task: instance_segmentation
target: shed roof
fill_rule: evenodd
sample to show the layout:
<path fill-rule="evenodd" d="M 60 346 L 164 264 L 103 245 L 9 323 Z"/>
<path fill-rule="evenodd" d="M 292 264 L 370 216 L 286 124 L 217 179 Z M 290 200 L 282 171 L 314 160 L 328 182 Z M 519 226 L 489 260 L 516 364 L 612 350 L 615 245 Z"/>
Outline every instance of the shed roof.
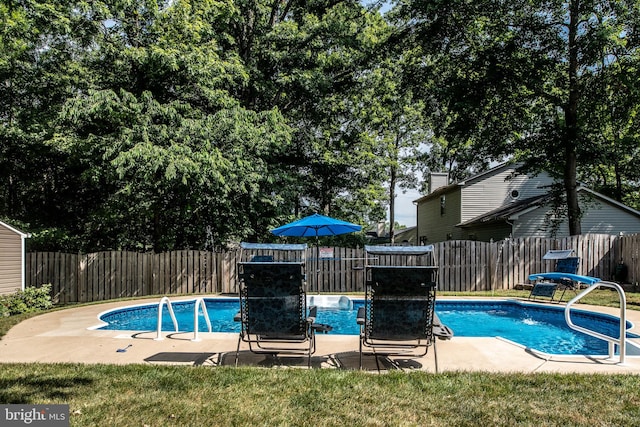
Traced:
<path fill-rule="evenodd" d="M 19 235 L 23 238 L 27 238 L 31 235 L 22 231 L 4 222 L 0 221 L 0 227 L 6 228 L 6 229 Z"/>

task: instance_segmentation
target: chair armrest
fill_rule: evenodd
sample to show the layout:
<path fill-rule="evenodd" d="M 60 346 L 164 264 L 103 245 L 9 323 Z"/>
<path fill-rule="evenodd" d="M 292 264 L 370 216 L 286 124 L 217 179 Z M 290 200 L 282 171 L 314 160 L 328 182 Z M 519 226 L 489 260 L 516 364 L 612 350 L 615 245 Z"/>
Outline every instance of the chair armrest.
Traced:
<path fill-rule="evenodd" d="M 439 318 L 439 317 L 435 311 L 434 310 L 433 317 L 433 323 L 432 321 L 433 326 L 439 326 L 443 324 Z"/>
<path fill-rule="evenodd" d="M 311 324 L 315 323 L 315 320 L 317 316 L 317 306 L 310 306 L 309 309 L 309 313 L 306 319 L 307 322 Z"/>
<path fill-rule="evenodd" d="M 333 328 L 331 325 L 314 323 L 311 325 L 311 329 L 316 332 L 325 333 L 325 334 L 333 330 Z"/>
<path fill-rule="evenodd" d="M 442 340 L 448 340 L 452 338 L 454 334 L 450 328 L 445 325 L 444 326 L 435 312 L 434 313 L 433 318 L 432 329 L 434 336 L 435 336 Z"/>
<path fill-rule="evenodd" d="M 356 318 L 357 324 L 362 325 L 365 323 L 365 307 L 359 307 L 358 309 L 357 316 L 357 320 Z"/>
<path fill-rule="evenodd" d="M 449 340 L 453 337 L 454 333 L 453 332 L 450 328 L 445 325 L 433 325 L 433 328 L 432 326 L 434 336 L 441 340 Z"/>

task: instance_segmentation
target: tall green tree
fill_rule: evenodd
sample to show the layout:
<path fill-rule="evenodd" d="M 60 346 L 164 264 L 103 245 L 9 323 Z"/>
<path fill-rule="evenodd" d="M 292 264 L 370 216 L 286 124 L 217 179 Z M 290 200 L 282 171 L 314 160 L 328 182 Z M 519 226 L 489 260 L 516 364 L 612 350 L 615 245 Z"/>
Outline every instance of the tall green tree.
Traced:
<path fill-rule="evenodd" d="M 91 44 L 92 37 L 97 31 L 98 23 L 83 3 L 70 1 L 6 1 L 0 2 L 0 178 L 3 184 L 0 188 L 0 216 L 19 221 L 30 230 L 45 230 L 63 240 L 69 237 L 65 231 L 77 218 L 69 213 L 70 206 L 79 209 L 81 203 L 76 197 L 78 187 L 75 172 L 50 142 L 54 137 L 57 117 L 66 99 L 81 87 L 87 71 L 76 61 Z"/>
<path fill-rule="evenodd" d="M 362 127 L 370 136 L 380 172 L 380 176 L 385 178 L 387 185 L 387 200 L 389 208 L 389 234 L 391 242 L 395 241 L 396 222 L 395 217 L 395 209 L 396 189 L 416 188 L 418 184 L 417 175 L 417 162 L 423 149 L 430 148 L 428 142 L 430 138 L 424 103 L 420 100 L 414 98 L 411 87 L 403 87 L 402 73 L 404 68 L 403 57 L 398 58 L 390 57 L 381 58 L 377 64 L 370 68 L 363 78 L 364 91 L 361 100 L 361 109 Z"/>
<path fill-rule="evenodd" d="M 377 12 L 368 10 L 355 0 L 310 2 L 251 0 L 181 0 L 159 3 L 153 0 L 119 0 L 64 2 L 57 0 L 30 1 L 4 2 L 0 11 L 3 21 L 0 62 L 3 120 L 0 173 L 10 184 L 0 190 L 0 215 L 20 220 L 34 233 L 33 248 L 60 250 L 140 249 L 155 250 L 219 246 L 236 239 L 267 239 L 269 229 L 306 209 L 323 211 L 357 222 L 384 218 L 384 176 L 379 173 L 379 144 L 366 133 L 361 119 L 362 99 L 368 81 L 363 77 L 375 61 L 388 27 Z"/>
<path fill-rule="evenodd" d="M 278 108 L 286 117 L 294 132 L 292 149 L 275 160 L 291 172 L 287 193 L 282 202 L 289 208 L 283 221 L 306 211 L 317 211 L 344 217 L 358 222 L 364 219 L 381 219 L 384 215 L 380 191 L 382 184 L 371 164 L 373 149 L 369 140 L 363 136 L 361 123 L 357 119 L 360 112 L 363 85 L 361 77 L 378 54 L 379 46 L 388 32 L 388 27 L 376 11 L 369 11 L 355 0 L 298 2 L 292 0 L 280 2 L 244 1 L 239 3 L 240 20 L 232 32 L 251 77 L 242 97 L 245 106 L 249 108 Z"/>
<path fill-rule="evenodd" d="M 85 242 L 89 248 L 131 248 L 161 250 L 191 247 L 216 247 L 230 240 L 241 239 L 264 231 L 270 224 L 262 221 L 265 216 L 264 206 L 275 205 L 276 201 L 271 195 L 273 182 L 267 157 L 285 149 L 290 140 L 290 131 L 278 109 L 255 111 L 244 109 L 232 91 L 248 82 L 248 74 L 236 51 L 221 49 L 218 25 L 224 26 L 238 12 L 231 3 L 200 1 L 178 1 L 161 10 L 155 2 L 131 0 L 110 5 L 108 24 L 96 42 L 98 47 L 86 55 L 86 63 L 95 73 L 90 88 L 67 101 L 57 145 L 78 163 L 88 165 L 82 174 L 86 184 L 99 198 L 84 222 Z"/>
<path fill-rule="evenodd" d="M 609 68 L 618 66 L 619 56 L 633 57 L 637 48 L 637 1 L 612 2 L 591 0 L 498 2 L 489 0 L 476 2 L 454 1 L 415 2 L 403 1 L 399 2 L 398 15 L 403 18 L 402 38 L 418 45 L 427 53 L 423 69 L 443 90 L 435 96 L 444 111 L 455 118 L 460 117 L 448 129 L 451 134 L 456 129 L 469 136 L 477 153 L 497 156 L 510 154 L 526 160 L 533 169 L 545 169 L 561 177 L 570 234 L 579 234 L 581 212 L 577 197 L 578 169 L 594 167 L 594 159 L 588 154 L 593 143 L 589 138 L 591 124 L 586 121 L 585 106 L 599 104 L 603 101 L 592 97 L 587 85 L 597 75 Z"/>
<path fill-rule="evenodd" d="M 591 142 L 586 148 L 587 154 L 594 159 L 594 167 L 581 170 L 580 179 L 594 188 L 618 201 L 637 208 L 640 207 L 638 185 L 640 177 L 640 81 L 637 76 L 639 58 L 637 49 L 628 51 L 625 44 L 621 39 L 623 49 L 609 49 L 605 47 L 599 52 L 601 66 L 586 78 L 585 89 L 588 93 L 582 106 L 581 114 L 584 118 L 586 139 Z"/>

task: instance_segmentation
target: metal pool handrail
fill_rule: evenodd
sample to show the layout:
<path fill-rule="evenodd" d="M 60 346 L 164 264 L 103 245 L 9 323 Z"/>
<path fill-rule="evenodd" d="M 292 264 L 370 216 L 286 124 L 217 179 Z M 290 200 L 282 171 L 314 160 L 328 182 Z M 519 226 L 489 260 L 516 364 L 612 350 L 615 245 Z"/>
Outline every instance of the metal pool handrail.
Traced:
<path fill-rule="evenodd" d="M 202 340 L 199 337 L 199 315 L 198 317 L 199 308 L 201 308 L 208 328 L 208 332 L 212 332 L 212 328 L 204 298 L 199 297 L 195 300 L 194 307 L 193 319 L 194 329 L 194 338 L 190 341 L 197 342 Z"/>
<path fill-rule="evenodd" d="M 161 333 L 162 325 L 162 309 L 164 304 L 166 304 L 173 322 L 175 331 L 178 332 L 178 323 L 176 318 L 172 307 L 171 302 L 167 296 L 160 299 L 158 306 L 157 325 L 157 334 L 155 340 L 164 340 Z"/>
<path fill-rule="evenodd" d="M 584 333 L 591 336 L 607 341 L 608 343 L 609 358 L 613 359 L 615 352 L 615 344 L 619 345 L 619 364 L 624 364 L 626 352 L 626 297 L 623 288 L 619 285 L 613 282 L 601 281 L 590 286 L 567 303 L 565 310 L 565 320 L 570 328 Z M 618 293 L 620 300 L 620 333 L 619 338 L 615 338 L 574 324 L 571 319 L 571 306 L 592 291 L 601 286 L 615 289 Z"/>

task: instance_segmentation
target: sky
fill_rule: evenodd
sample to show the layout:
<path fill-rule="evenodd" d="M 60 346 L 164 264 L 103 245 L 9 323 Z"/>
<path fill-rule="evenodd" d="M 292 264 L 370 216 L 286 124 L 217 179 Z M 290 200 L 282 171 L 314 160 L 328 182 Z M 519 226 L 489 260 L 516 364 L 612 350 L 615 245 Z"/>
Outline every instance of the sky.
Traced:
<path fill-rule="evenodd" d="M 403 190 L 396 184 L 395 195 L 396 193 L 395 208 L 395 221 L 401 225 L 408 227 L 416 226 L 417 221 L 416 214 L 416 207 L 412 202 L 425 195 L 416 189 L 411 189 Z M 424 179 L 422 173 L 416 172 L 416 179 L 419 184 L 423 183 Z M 389 209 L 387 209 L 387 221 L 390 221 Z M 424 147 L 424 150 L 428 151 L 428 147 Z"/>
<path fill-rule="evenodd" d="M 417 190 L 410 189 L 403 193 L 401 189 L 397 188 L 396 191 L 395 221 L 402 225 L 409 227 L 416 225 L 416 207 L 412 202 L 422 196 Z M 387 220 L 389 220 L 389 216 L 387 211 Z"/>

